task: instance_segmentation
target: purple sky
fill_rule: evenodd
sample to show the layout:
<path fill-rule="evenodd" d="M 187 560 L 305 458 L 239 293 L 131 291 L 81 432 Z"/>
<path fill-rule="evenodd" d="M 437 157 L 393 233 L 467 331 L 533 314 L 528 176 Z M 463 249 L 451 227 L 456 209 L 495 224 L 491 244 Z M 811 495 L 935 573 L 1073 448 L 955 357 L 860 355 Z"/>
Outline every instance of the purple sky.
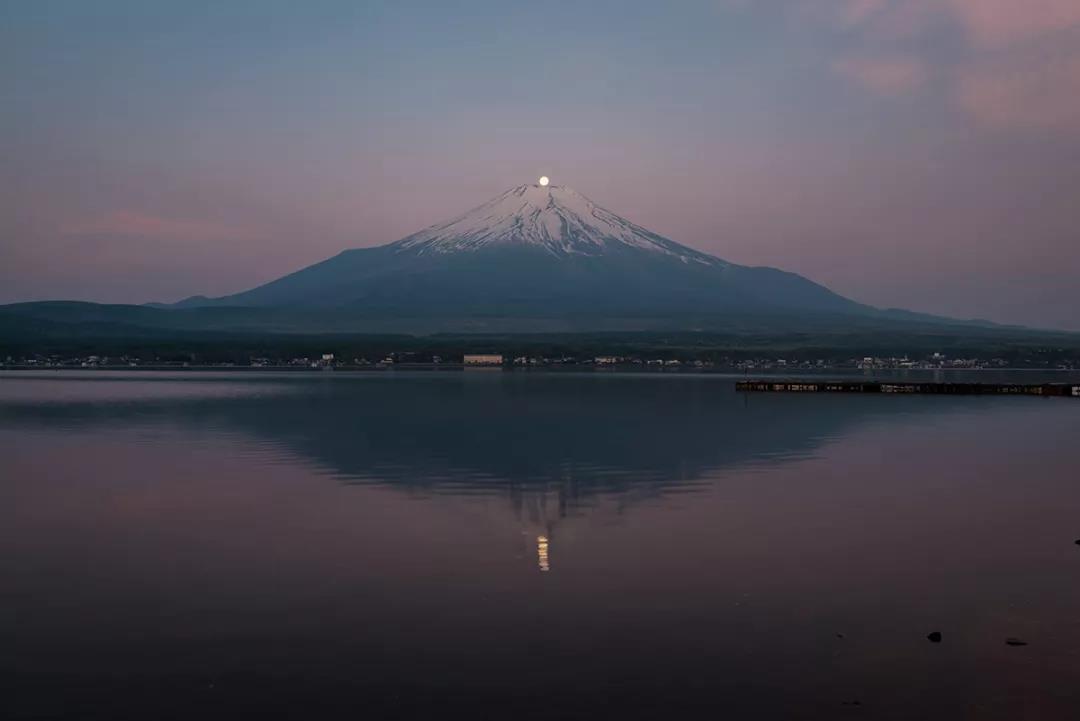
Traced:
<path fill-rule="evenodd" d="M 1080 330 L 1080 2 L 1073 0 L 753 0 L 547 2 L 168 2 L 25 2 L 0 7 L 0 302 L 56 298 L 140 302 L 240 291 L 348 248 L 387 243 L 545 174 L 653 231 L 736 263 L 773 265 L 805 275 L 862 302 L 960 316 Z"/>

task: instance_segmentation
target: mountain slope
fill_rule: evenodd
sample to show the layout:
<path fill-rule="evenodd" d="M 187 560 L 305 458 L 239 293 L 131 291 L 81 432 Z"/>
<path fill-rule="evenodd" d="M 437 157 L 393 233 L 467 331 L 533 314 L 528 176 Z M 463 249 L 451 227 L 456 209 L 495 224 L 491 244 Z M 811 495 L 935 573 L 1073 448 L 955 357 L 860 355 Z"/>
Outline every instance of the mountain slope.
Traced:
<path fill-rule="evenodd" d="M 452 220 L 433 226 L 386 246 L 350 250 L 252 290 L 216 299 L 190 298 L 179 307 L 222 306 L 348 309 L 398 316 L 452 317 L 487 316 L 551 317 L 571 314 L 648 317 L 708 314 L 796 312 L 873 314 L 876 310 L 847 299 L 798 275 L 774 269 L 740 266 L 692 249 L 647 230 L 599 206 L 573 190 L 559 186 L 522 185 Z"/>

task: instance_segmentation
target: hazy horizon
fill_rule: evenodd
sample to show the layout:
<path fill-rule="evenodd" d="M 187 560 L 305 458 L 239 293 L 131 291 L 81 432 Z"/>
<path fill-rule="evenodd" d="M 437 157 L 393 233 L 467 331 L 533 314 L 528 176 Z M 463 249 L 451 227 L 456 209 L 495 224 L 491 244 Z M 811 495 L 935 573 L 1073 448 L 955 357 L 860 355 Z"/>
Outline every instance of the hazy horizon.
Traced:
<path fill-rule="evenodd" d="M 772 266 L 801 274 L 861 303 L 961 317 L 1080 331 L 1080 41 L 1080 4 L 1067 0 L 824 0 L 818 3 L 703 0 L 668 7 L 642 2 L 511 4 L 487 2 L 344 3 L 231 2 L 209 7 L 112 1 L 9 3 L 0 10 L 0 86 L 6 101 L 0 125 L 0 303 L 48 299 L 140 303 L 243 291 L 349 248 L 384 244 L 468 210 L 509 188 L 547 175 L 649 230 L 734 263 Z"/>

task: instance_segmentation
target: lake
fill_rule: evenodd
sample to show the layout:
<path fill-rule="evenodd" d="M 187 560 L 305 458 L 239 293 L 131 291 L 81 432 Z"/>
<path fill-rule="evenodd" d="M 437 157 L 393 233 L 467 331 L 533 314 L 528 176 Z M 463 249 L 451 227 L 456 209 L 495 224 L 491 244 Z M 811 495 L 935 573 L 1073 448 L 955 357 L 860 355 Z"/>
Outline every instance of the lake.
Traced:
<path fill-rule="evenodd" d="M 5 716 L 17 719 L 351 718 L 356 719 L 653 719 L 683 718 L 1080 719 L 1080 402 L 1070 398 L 736 394 L 733 375 L 478 372 L 267 373 L 43 372 L 0 374 L 0 647 Z"/>

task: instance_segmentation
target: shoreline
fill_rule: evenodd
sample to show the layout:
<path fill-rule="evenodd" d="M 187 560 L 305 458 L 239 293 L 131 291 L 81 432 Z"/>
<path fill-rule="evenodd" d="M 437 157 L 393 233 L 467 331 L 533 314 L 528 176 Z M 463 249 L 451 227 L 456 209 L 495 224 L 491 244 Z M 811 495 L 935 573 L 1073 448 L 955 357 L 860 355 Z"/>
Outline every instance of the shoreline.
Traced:
<path fill-rule="evenodd" d="M 687 373 L 740 375 L 756 381 L 748 370 L 730 366 L 696 366 L 688 363 L 680 365 L 617 364 L 613 365 L 578 364 L 524 365 L 468 365 L 461 363 L 406 363 L 363 365 L 308 366 L 286 365 L 182 365 L 160 364 L 76 366 L 72 365 L 30 365 L 22 364 L 0 365 L 0 372 L 75 372 L 248 372 L 255 373 L 278 372 L 300 373 L 353 372 L 430 371 L 541 372 L 656 373 Z M 812 377 L 816 383 L 823 376 L 832 375 L 861 376 L 872 382 L 875 377 L 914 374 L 957 374 L 1034 373 L 1061 374 L 1080 373 L 1080 369 L 1070 368 L 999 367 L 987 368 L 880 368 L 872 370 L 839 366 L 803 370 L 797 374 L 788 369 L 754 369 L 754 374 L 776 376 L 786 382 L 800 382 L 800 376 Z"/>

